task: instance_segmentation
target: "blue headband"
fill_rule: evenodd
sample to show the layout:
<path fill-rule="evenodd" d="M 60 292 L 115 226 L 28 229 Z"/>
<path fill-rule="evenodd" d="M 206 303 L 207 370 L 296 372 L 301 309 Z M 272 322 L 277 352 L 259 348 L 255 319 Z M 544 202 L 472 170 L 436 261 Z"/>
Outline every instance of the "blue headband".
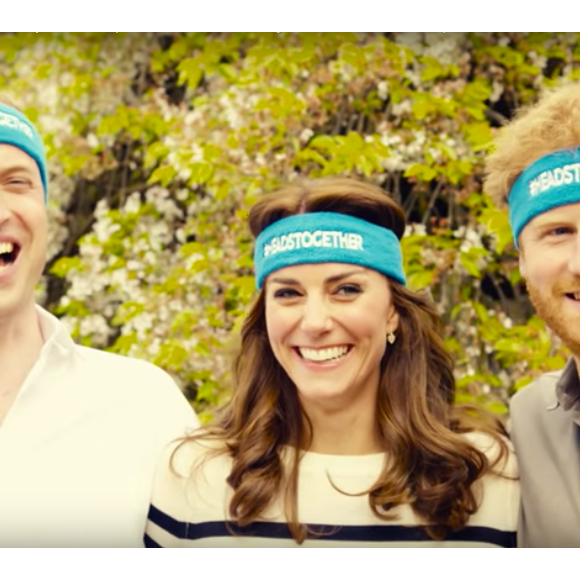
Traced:
<path fill-rule="evenodd" d="M 19 111 L 7 105 L 0 103 L 0 143 L 12 145 L 20 149 L 26 153 L 37 163 L 40 173 L 44 191 L 45 202 L 47 201 L 48 193 L 48 183 L 46 165 L 46 158 L 43 143 L 33 124 L 28 120 L 26 116 Z"/>
<path fill-rule="evenodd" d="M 315 212 L 291 216 L 275 222 L 264 230 L 257 238 L 254 253 L 256 283 L 257 289 L 261 288 L 266 277 L 275 270 L 294 265 L 333 262 L 355 264 L 377 270 L 404 285 L 406 281 L 403 269 L 401 249 L 398 238 L 392 231 L 358 218 L 343 214 L 327 212 Z"/>
<path fill-rule="evenodd" d="M 580 202 L 580 148 L 574 148 L 555 151 L 538 159 L 524 170 L 515 182 L 508 197 L 509 217 L 514 239 L 515 248 L 518 248 L 518 236 L 529 221 L 538 215 L 559 206 Z"/>

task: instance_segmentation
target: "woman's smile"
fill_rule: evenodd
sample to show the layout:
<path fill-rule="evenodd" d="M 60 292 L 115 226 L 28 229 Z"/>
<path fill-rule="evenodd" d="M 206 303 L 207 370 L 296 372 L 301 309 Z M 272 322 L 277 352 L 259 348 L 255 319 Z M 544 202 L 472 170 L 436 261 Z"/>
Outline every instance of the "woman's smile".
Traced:
<path fill-rule="evenodd" d="M 343 368 L 346 363 L 351 359 L 350 355 L 353 350 L 353 346 L 344 346 L 340 347 L 332 347 L 319 349 L 305 348 L 293 348 L 300 363 L 306 369 L 311 372 L 329 372 L 339 368 Z"/>

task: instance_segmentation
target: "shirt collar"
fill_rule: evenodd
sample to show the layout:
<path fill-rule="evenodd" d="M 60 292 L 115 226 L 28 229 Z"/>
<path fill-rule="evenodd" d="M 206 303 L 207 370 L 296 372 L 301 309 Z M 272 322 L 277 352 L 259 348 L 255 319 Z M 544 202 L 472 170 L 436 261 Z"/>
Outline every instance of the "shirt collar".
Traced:
<path fill-rule="evenodd" d="M 44 344 L 41 351 L 41 357 L 54 350 L 64 355 L 72 352 L 74 348 L 75 344 L 65 326 L 53 315 L 41 307 L 36 304 L 36 309 L 40 330 L 43 338 Z"/>
<path fill-rule="evenodd" d="M 576 409 L 580 409 L 580 380 L 577 367 L 574 358 L 570 358 L 564 368 L 556 384 L 556 391 L 557 403 L 562 406 L 564 410 Z"/>

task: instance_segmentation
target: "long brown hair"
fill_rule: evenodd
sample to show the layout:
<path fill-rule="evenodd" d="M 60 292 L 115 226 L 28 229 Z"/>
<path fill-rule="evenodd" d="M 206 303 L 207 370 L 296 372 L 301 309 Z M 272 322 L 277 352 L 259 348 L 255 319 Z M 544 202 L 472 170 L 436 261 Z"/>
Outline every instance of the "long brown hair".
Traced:
<path fill-rule="evenodd" d="M 393 520 L 392 508 L 408 503 L 425 525 L 426 531 L 436 540 L 465 526 L 468 519 L 478 509 L 478 499 L 472 484 L 491 470 L 508 452 L 501 423 L 481 411 L 455 408 L 454 404 L 455 386 L 452 359 L 444 347 L 442 321 L 428 296 L 410 290 L 389 279 L 394 306 L 400 316 L 396 342 L 387 349 L 381 363 L 381 375 L 377 398 L 378 434 L 386 455 L 384 467 L 374 486 L 367 491 L 371 508 L 378 518 Z M 215 420 L 193 439 L 218 439 L 233 459 L 228 482 L 234 491 L 229 507 L 230 518 L 240 527 L 258 520 L 275 499 L 283 497 L 287 522 L 295 541 L 302 542 L 309 532 L 297 519 L 297 486 L 301 449 L 307 449 L 309 428 L 294 385 L 275 357 L 266 332 L 265 299 L 262 290 L 249 311 L 241 332 L 241 348 L 233 369 L 234 388 L 232 399 Z M 402 209 L 380 187 L 349 178 L 324 178 L 291 185 L 262 197 L 250 211 L 249 226 L 254 237 L 275 221 L 295 214 L 320 211 L 345 213 L 390 229 L 401 239 L 405 229 L 405 217 Z M 498 442 L 499 452 L 495 460 L 491 460 L 460 434 L 475 430 L 486 433 Z M 290 465 L 282 456 L 288 448 L 295 450 Z"/>

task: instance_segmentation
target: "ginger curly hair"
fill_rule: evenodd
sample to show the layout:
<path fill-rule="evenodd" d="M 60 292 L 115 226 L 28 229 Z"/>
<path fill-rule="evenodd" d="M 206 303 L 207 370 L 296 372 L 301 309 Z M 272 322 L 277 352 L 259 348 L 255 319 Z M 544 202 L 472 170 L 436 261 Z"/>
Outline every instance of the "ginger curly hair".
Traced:
<path fill-rule="evenodd" d="M 486 159 L 485 172 L 484 191 L 491 196 L 496 205 L 505 206 L 511 188 L 524 169 L 538 159 L 554 151 L 580 146 L 580 83 L 564 84 L 545 91 L 536 103 L 519 108 L 512 121 L 503 128 L 494 143 L 496 149 Z"/>
<path fill-rule="evenodd" d="M 21 109 L 10 99 L 4 95 L 0 93 L 0 104 L 3 104 L 13 108 L 19 111 L 21 111 Z"/>

